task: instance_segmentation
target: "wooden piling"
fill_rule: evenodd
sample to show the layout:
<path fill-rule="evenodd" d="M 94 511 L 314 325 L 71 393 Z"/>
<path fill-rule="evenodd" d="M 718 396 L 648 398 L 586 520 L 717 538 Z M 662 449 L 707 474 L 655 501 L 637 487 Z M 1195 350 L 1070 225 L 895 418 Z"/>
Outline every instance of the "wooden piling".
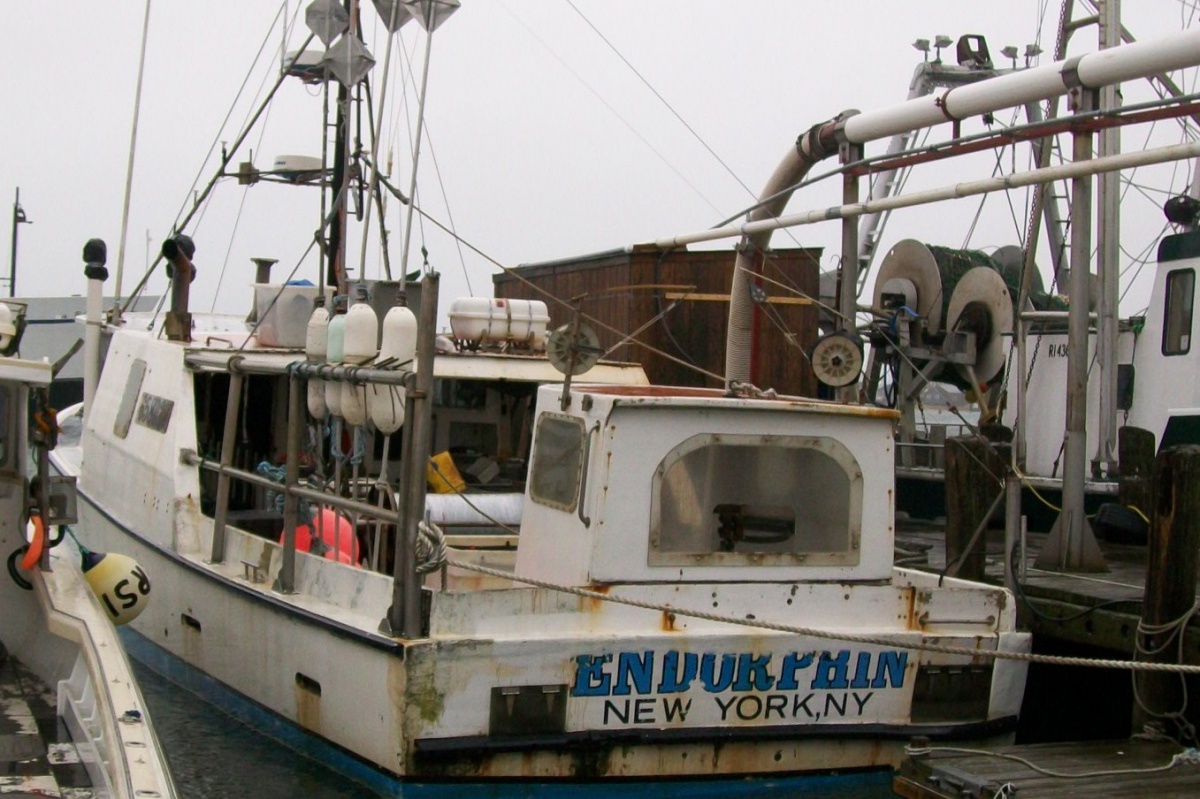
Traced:
<path fill-rule="evenodd" d="M 1154 433 L 1145 429 L 1122 425 L 1118 432 L 1118 449 L 1119 471 L 1118 497 L 1120 504 L 1137 509 L 1142 514 L 1148 518 L 1152 512 L 1153 502 L 1153 480 L 1156 443 Z"/>
<path fill-rule="evenodd" d="M 1156 459 L 1154 477 L 1155 494 L 1148 546 L 1147 572 L 1143 604 L 1142 624 L 1152 628 L 1180 619 L 1194 607 L 1196 595 L 1197 567 L 1200 557 L 1200 445 L 1185 445 L 1164 450 Z M 1158 715 L 1185 710 L 1183 683 L 1179 675 L 1142 673 L 1135 676 L 1136 696 L 1141 699 L 1134 706 L 1134 730 L 1139 730 Z M 1138 633 L 1143 651 L 1139 659 L 1157 662 L 1176 662 L 1178 649 L 1172 630 L 1150 634 Z"/>
<path fill-rule="evenodd" d="M 945 448 L 946 472 L 946 556 L 948 564 L 961 563 L 955 574 L 961 578 L 980 581 L 984 579 L 986 533 L 979 535 L 972 546 L 972 539 L 976 531 L 988 516 L 998 495 L 1004 492 L 1004 477 L 1007 472 L 1007 465 L 992 442 L 981 436 L 967 436 L 948 439 Z"/>

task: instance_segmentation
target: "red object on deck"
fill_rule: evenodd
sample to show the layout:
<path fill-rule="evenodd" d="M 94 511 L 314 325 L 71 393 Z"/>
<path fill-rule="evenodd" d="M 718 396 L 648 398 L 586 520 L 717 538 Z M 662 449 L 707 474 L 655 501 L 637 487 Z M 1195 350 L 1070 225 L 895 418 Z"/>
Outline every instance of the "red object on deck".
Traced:
<path fill-rule="evenodd" d="M 319 539 L 327 548 L 323 553 L 323 557 L 351 565 L 357 565 L 359 561 L 359 545 L 353 526 L 346 517 L 328 508 L 321 510 L 314 518 L 311 525 L 298 525 L 296 529 L 296 551 L 311 552 L 314 538 Z M 282 534 L 279 543 L 283 544 Z"/>

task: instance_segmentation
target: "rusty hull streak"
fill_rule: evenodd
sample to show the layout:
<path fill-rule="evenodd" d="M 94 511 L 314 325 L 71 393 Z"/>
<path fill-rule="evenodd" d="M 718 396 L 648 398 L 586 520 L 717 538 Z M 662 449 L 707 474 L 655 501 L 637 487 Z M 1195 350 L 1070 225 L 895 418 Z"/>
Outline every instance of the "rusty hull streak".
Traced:
<path fill-rule="evenodd" d="M 315 694 L 296 682 L 294 688 L 296 703 L 296 720 L 299 725 L 317 734 L 321 734 L 321 707 L 320 696 Z"/>
<path fill-rule="evenodd" d="M 662 630 L 666 632 L 676 632 L 677 630 L 675 625 L 676 621 L 676 615 L 671 612 L 664 611 L 661 613 L 662 623 Z"/>
<path fill-rule="evenodd" d="M 600 614 L 607 603 L 603 600 L 589 597 L 584 597 L 582 610 L 587 613 L 596 614 Z M 604 595 L 609 595 L 612 586 L 610 584 L 592 583 L 585 588 L 590 591 Z"/>
<path fill-rule="evenodd" d="M 904 589 L 907 605 L 907 613 L 906 626 L 908 630 L 919 630 L 920 626 L 917 619 L 916 606 L 916 588 L 912 586 L 908 586 Z"/>

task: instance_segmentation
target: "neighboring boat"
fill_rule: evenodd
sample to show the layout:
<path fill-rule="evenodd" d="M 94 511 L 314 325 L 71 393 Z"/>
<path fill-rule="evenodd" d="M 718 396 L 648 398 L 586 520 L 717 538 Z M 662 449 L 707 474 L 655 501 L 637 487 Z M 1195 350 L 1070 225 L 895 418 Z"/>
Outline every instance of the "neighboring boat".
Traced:
<path fill-rule="evenodd" d="M 79 352 L 83 337 L 83 328 L 79 320 L 85 313 L 85 298 L 81 295 L 46 297 L 26 297 L 10 300 L 25 305 L 24 317 L 26 329 L 21 341 L 21 358 L 33 361 L 47 360 L 57 368 L 50 389 L 50 404 L 59 409 L 80 402 L 83 397 L 83 356 Z M 160 302 L 161 296 L 138 296 L 130 308 L 135 311 L 150 311 Z M 112 298 L 104 298 L 104 307 L 112 307 Z"/>
<path fill-rule="evenodd" d="M 1025 69 L 995 69 L 981 37 L 963 37 L 958 44 L 959 68 L 931 61 L 918 68 L 909 102 L 881 111 L 848 114 L 812 128 L 784 160 L 754 213 L 739 273 L 751 274 L 753 253 L 768 244 L 771 218 L 779 215 L 794 187 L 816 162 L 840 151 L 849 175 L 874 175 L 871 199 L 860 204 L 857 181 L 848 181 L 844 207 L 794 215 L 792 225 L 841 216 L 849 252 L 843 253 L 841 286 L 861 287 L 880 240 L 880 221 L 893 209 L 1019 187 L 1045 186 L 1029 205 L 1030 250 L 1008 245 L 989 253 L 902 240 L 890 248 L 875 273 L 871 302 L 858 306 L 854 291 L 841 291 L 838 330 L 819 341 L 811 359 L 821 381 L 849 399 L 892 405 L 901 411 L 897 449 L 900 509 L 930 518 L 944 514 L 942 445 L 948 436 L 980 424 L 1002 422 L 1013 431 L 1012 455 L 1005 451 L 1028 501 L 1021 506 L 1033 529 L 1047 530 L 1057 519 L 1070 518 L 1072 540 L 1081 540 L 1085 494 L 1090 512 L 1119 494 L 1118 433 L 1120 425 L 1145 429 L 1159 446 L 1200 441 L 1191 339 L 1193 320 L 1192 238 L 1200 202 L 1188 195 L 1172 198 L 1164 209 L 1175 231 L 1160 241 L 1157 271 L 1147 311 L 1125 320 L 1118 316 L 1117 170 L 1193 161 L 1196 148 L 1185 144 L 1120 154 L 1101 145 L 1100 158 L 1090 158 L 1094 132 L 1166 118 L 1188 124 L 1196 113 L 1196 97 L 1182 94 L 1168 76 L 1172 70 L 1197 67 L 1197 30 L 1066 59 L 1061 49 L 1074 29 L 1066 0 L 1056 63 Z M 1039 143 L 1036 170 L 897 197 L 902 172 L 916 164 L 1027 140 Z M 1090 105 L 1066 117 L 1041 119 L 1040 102 L 1053 104 L 1073 87 L 1091 104 L 1122 81 L 1154 80 L 1159 99 L 1125 107 Z M 955 382 L 977 408 L 923 418 L 922 389 L 937 378 Z M 1145 531 L 1149 508 L 1110 506 L 1095 521 L 1099 528 L 1127 540 Z M 960 122 L 1015 106 L 1027 108 L 1030 123 L 960 136 Z M 1057 279 L 1047 294 L 1033 258 L 1043 214 Z M 1052 137 L 1063 134 L 1088 143 L 1074 163 L 1046 168 Z M 953 138 L 928 147 L 915 147 L 913 130 L 948 122 L 954 123 Z M 1067 242 L 1055 209 L 1066 182 L 1078 198 Z M 736 379 L 745 374 L 746 332 L 731 337 L 727 374 Z M 1099 175 L 1096 273 L 1092 271 L 1091 175 Z M 863 144 L 891 134 L 887 155 L 862 158 Z M 1121 33 L 1110 15 L 1113 6 L 1098 2 L 1105 30 Z M 731 308 L 731 333 L 746 325 L 747 309 Z M 697 234 L 655 242 L 688 243 L 703 239 Z M 859 311 L 870 311 L 871 323 L 858 327 Z M 860 332 L 871 342 L 867 358 Z M 1097 320 L 1089 330 L 1089 305 Z M 736 285 L 732 297 L 749 294 Z"/>
<path fill-rule="evenodd" d="M 0 744 L 0 793 L 22 796 L 62 796 L 122 799 L 176 796 L 166 764 L 119 636 L 106 610 L 84 578 L 80 552 L 63 535 L 58 525 L 73 522 L 74 498 L 71 483 L 47 479 L 45 448 L 53 445 L 53 419 L 47 415 L 47 392 L 51 384 L 51 366 L 46 363 L 0 356 L 0 518 L 0 552 L 7 558 L 8 574 L 0 582 Z M 0 319 L 0 347 L 12 339 L 13 325 Z M 31 542 L 25 536 L 32 509 L 37 528 Z M 32 483 L 27 473 L 31 460 L 42 466 Z M 59 529 L 57 547 L 45 537 L 55 528 Z M 9 318 L 6 305 L 0 317 Z"/>

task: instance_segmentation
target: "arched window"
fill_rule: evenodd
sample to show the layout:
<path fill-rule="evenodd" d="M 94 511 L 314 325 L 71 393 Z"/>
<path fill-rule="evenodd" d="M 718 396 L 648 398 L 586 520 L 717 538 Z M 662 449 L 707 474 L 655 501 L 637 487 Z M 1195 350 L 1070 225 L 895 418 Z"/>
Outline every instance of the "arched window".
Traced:
<path fill-rule="evenodd" d="M 857 563 L 861 525 L 862 473 L 852 454 L 837 440 L 821 437 L 726 435 L 702 435 L 691 438 L 670 452 L 657 469 L 652 497 L 650 561 L 652 565 L 781 565 L 801 563 L 813 565 L 847 565 Z"/>

